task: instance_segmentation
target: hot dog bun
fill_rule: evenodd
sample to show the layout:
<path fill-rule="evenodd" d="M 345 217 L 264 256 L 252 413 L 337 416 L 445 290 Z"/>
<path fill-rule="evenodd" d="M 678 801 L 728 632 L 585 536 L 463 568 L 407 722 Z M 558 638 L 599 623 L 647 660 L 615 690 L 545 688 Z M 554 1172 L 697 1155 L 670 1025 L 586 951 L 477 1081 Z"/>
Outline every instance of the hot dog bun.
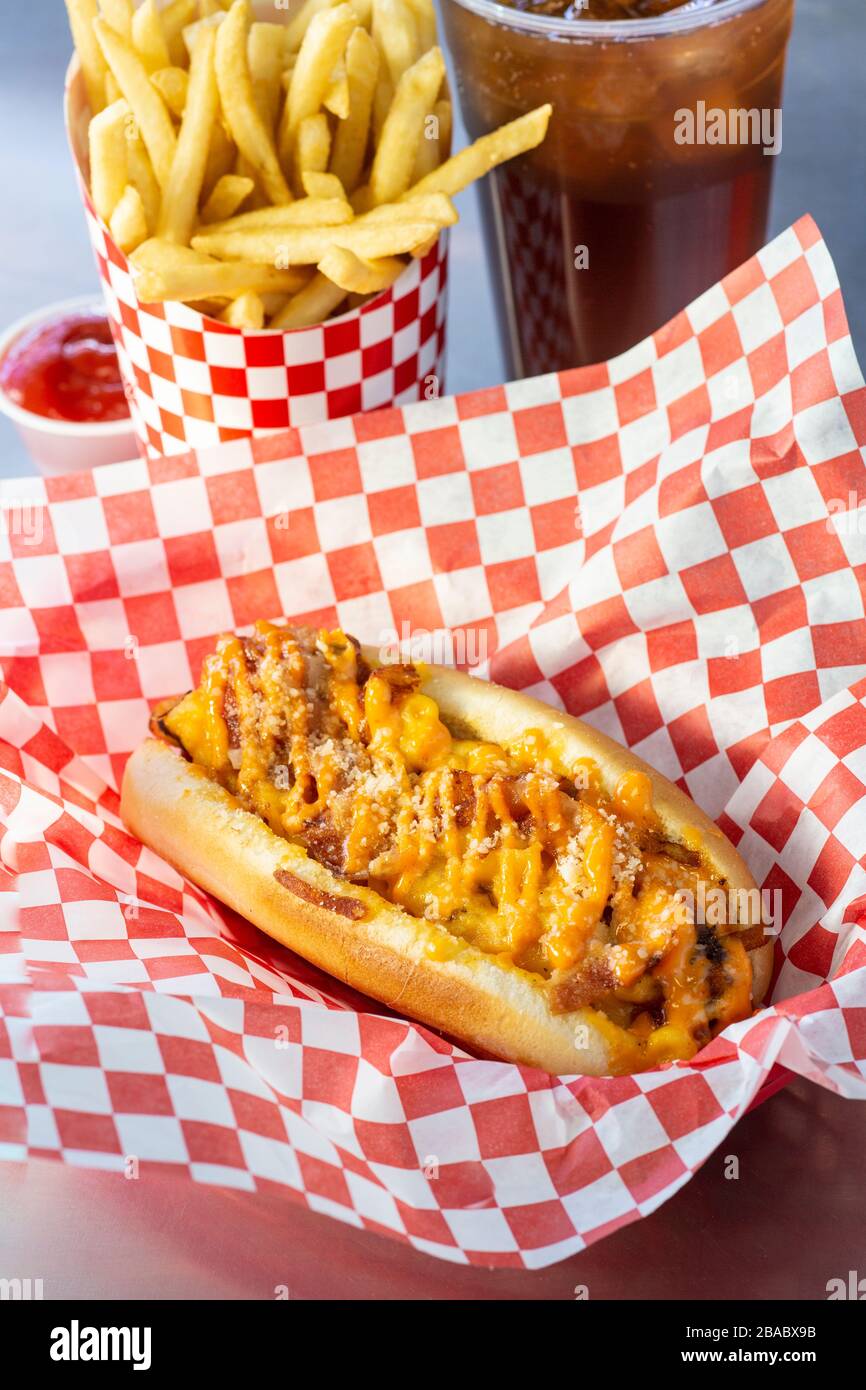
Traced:
<path fill-rule="evenodd" d="M 553 1013 L 546 988 L 538 976 L 453 936 L 445 927 L 410 914 L 366 886 L 349 882 L 273 831 L 258 815 L 243 809 L 233 795 L 168 743 L 150 738 L 130 758 L 123 778 L 122 815 L 132 832 L 185 875 L 280 942 L 343 981 L 400 1012 L 467 1042 L 471 1048 L 558 1074 L 611 1074 L 657 1064 L 623 1049 L 616 1030 L 593 1007 Z M 446 668 L 424 667 L 420 689 L 438 703 L 441 718 L 457 737 L 482 739 L 508 750 L 528 728 L 541 730 L 556 769 L 566 775 L 579 759 L 591 757 L 598 766 L 603 790 L 611 793 L 622 773 L 642 769 L 652 783 L 654 810 L 667 838 L 675 842 L 701 840 L 703 861 L 730 890 L 756 890 L 754 880 L 733 845 L 684 793 L 621 746 L 583 722 L 528 697 Z M 772 945 L 767 942 L 750 950 L 753 1002 L 762 999 L 771 971 Z M 365 650 L 363 655 L 373 667 L 379 654 Z"/>

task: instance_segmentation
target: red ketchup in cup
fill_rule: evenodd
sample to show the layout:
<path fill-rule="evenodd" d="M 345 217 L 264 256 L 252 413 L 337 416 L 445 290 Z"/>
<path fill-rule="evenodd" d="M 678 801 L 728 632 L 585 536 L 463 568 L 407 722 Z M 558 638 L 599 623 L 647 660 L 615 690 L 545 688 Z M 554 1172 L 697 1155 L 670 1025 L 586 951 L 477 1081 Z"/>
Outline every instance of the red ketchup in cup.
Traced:
<path fill-rule="evenodd" d="M 42 417 L 79 423 L 95 423 L 120 420 L 128 416 L 129 411 L 116 353 L 107 318 L 103 315 L 79 312 L 67 314 L 51 322 L 40 324 L 21 335 L 11 346 L 0 364 L 0 387 L 15 405 Z"/>

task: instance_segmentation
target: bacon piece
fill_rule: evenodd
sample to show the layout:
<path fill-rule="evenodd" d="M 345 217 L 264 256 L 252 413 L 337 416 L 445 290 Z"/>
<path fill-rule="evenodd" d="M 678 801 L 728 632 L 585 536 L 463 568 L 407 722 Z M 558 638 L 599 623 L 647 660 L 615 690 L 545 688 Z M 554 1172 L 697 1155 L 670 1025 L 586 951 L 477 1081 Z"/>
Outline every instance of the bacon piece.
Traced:
<path fill-rule="evenodd" d="M 356 679 L 359 689 L 363 687 L 371 673 L 371 669 L 363 656 L 359 640 L 353 636 L 347 634 L 349 642 L 352 644 L 356 652 Z"/>
<path fill-rule="evenodd" d="M 378 667 L 367 675 L 378 677 L 389 685 L 393 691 L 398 692 L 402 695 L 407 695 L 417 689 L 420 684 L 420 676 L 415 665 L 395 663 Z"/>
<path fill-rule="evenodd" d="M 658 854 L 673 860 L 677 863 L 692 867 L 700 867 L 701 859 L 699 853 L 673 841 L 668 840 L 651 832 L 646 837 L 642 847 L 646 852 Z"/>
<path fill-rule="evenodd" d="M 342 873 L 345 863 L 345 839 L 327 815 L 323 814 L 305 823 L 303 835 L 303 840 L 312 857 L 337 873 Z"/>
<path fill-rule="evenodd" d="M 366 916 L 366 907 L 360 900 L 342 896 L 338 896 L 319 889 L 287 870 L 278 869 L 274 871 L 274 878 L 291 893 L 312 905 L 323 908 L 345 918 L 358 920 Z"/>
<path fill-rule="evenodd" d="M 465 828 L 472 823 L 475 815 L 476 797 L 472 775 L 468 772 L 461 770 L 455 770 L 453 774 L 453 802 L 457 827 Z"/>
<path fill-rule="evenodd" d="M 755 950 L 766 944 L 770 938 L 765 933 L 765 928 L 761 924 L 736 933 L 737 938 L 741 943 L 746 951 L 750 951 Z"/>
<path fill-rule="evenodd" d="M 223 703 L 223 717 L 229 734 L 229 748 L 234 749 L 240 748 L 240 725 L 236 694 L 233 686 L 229 682 L 225 689 Z"/>
<path fill-rule="evenodd" d="M 522 775 L 508 776 L 498 775 L 497 780 L 510 815 L 519 829 L 525 830 L 532 815 L 526 799 L 526 780 Z M 473 775 L 465 770 L 454 770 L 452 774 L 453 780 L 453 793 L 456 821 L 458 827 L 465 828 L 473 823 L 476 807 L 476 790 Z M 560 791 L 559 802 L 562 816 L 566 823 L 570 823 L 570 809 L 566 795 Z M 499 829 L 500 822 L 491 806 L 489 813 L 488 824 L 491 830 Z M 544 838 L 547 827 L 542 823 L 537 828 L 540 835 Z M 438 815 L 439 809 L 437 796 L 436 809 Z"/>
<path fill-rule="evenodd" d="M 616 988 L 616 981 L 606 960 L 595 957 L 551 983 L 550 1005 L 553 1013 L 565 1013 L 591 1005 L 602 995 Z"/>
<path fill-rule="evenodd" d="M 159 701 L 152 711 L 149 726 L 150 733 L 155 737 L 181 748 L 178 738 L 170 732 L 165 723 L 165 719 L 184 697 L 174 697 Z M 187 757 L 186 750 L 181 749 Z"/>

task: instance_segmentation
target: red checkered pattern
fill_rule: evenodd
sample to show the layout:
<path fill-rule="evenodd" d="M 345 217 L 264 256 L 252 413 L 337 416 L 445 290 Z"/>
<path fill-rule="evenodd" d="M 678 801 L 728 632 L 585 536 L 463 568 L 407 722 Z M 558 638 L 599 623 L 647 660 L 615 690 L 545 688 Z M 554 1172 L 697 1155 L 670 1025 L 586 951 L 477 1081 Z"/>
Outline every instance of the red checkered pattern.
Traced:
<path fill-rule="evenodd" d="M 391 287 L 359 308 L 313 327 L 288 331 L 245 331 L 207 317 L 181 303 L 143 305 L 137 297 L 128 261 L 95 213 L 79 163 L 75 163 L 88 228 L 140 448 L 145 457 L 154 458 L 382 408 L 418 402 L 443 393 L 448 250 L 447 228 L 424 259 L 414 259 Z M 75 77 L 69 98 L 73 106 L 82 100 L 79 78 Z M 70 138 L 76 154 L 77 129 Z"/>
<path fill-rule="evenodd" d="M 520 306 L 521 322 L 518 335 L 522 357 L 519 369 L 528 376 L 554 371 L 563 358 L 562 343 L 571 343 L 574 334 L 573 309 L 565 292 L 563 249 L 574 240 L 573 229 L 564 225 L 563 198 L 558 188 L 545 181 L 536 182 L 526 160 L 503 164 L 490 174 L 486 194 L 501 205 L 500 223 L 505 243 L 503 253 L 509 267 L 514 303 Z"/>
<path fill-rule="evenodd" d="M 866 1098 L 866 616 L 863 605 L 866 391 L 852 349 L 833 265 L 814 224 L 806 218 L 633 352 L 606 365 L 171 458 L 123 464 L 72 477 L 3 484 L 6 556 L 0 561 L 0 873 L 0 1156 L 47 1156 L 120 1170 L 125 1164 L 247 1190 L 278 1190 L 314 1209 L 453 1261 L 535 1267 L 558 1260 L 657 1207 L 688 1180 L 782 1066 L 848 1096 Z M 116 793 L 125 756 L 143 735 L 151 703 L 190 686 L 215 632 L 279 615 L 343 626 L 374 643 L 403 623 L 487 642 L 486 673 L 575 711 L 636 749 L 705 805 L 741 848 L 763 888 L 780 893 L 781 925 L 770 1007 L 727 1031 L 692 1062 L 622 1079 L 561 1078 L 468 1055 L 317 972 L 189 885 L 121 828 Z"/>

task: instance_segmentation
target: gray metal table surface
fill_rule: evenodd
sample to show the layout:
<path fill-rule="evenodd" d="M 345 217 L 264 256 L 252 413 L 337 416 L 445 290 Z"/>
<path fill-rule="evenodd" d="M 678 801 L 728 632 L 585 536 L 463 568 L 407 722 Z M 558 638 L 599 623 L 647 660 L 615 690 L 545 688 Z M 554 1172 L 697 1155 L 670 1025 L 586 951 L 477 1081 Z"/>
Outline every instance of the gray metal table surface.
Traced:
<path fill-rule="evenodd" d="M 43 1277 L 46 1297 L 272 1298 L 278 1284 L 298 1299 L 574 1299 L 576 1286 L 587 1286 L 590 1298 L 824 1298 L 828 1280 L 866 1274 L 866 1221 L 861 1180 L 866 1108 L 798 1081 L 746 1118 L 690 1184 L 659 1212 L 554 1269 L 530 1274 L 455 1268 L 282 1202 L 166 1180 L 138 1184 L 53 1163 L 0 1164 L 0 1275 Z M 0 237 L 0 326 L 49 301 L 89 292 L 97 283 L 63 131 L 60 94 L 70 45 L 62 0 L 40 0 L 0 19 L 0 183 L 5 195 Z M 834 0 L 831 15 L 824 0 L 798 0 L 785 97 L 785 146 L 776 178 L 771 230 L 779 230 L 807 211 L 816 216 L 838 268 L 856 346 L 866 351 L 866 260 L 863 256 L 862 206 L 866 175 L 866 148 L 860 138 L 866 8 L 862 0 Z M 495 384 L 504 379 L 475 194 L 461 198 L 462 221 L 452 241 L 448 387 L 457 392 Z M 0 419 L 0 477 L 33 471 L 9 422 Z M 741 1181 L 725 1180 L 724 1155 L 739 1155 Z"/>
<path fill-rule="evenodd" d="M 275 1193 L 251 1194 L 156 1176 L 127 1181 L 122 1174 L 79 1169 L 46 1160 L 0 1165 L 0 1277 L 41 1279 L 44 1299 L 191 1299 L 415 1301 L 466 1300 L 695 1300 L 716 1303 L 732 1300 L 822 1301 L 843 1282 L 846 1291 L 866 1276 L 866 1211 L 862 1191 L 862 1158 L 866 1129 L 866 1108 L 799 1079 L 744 1118 L 688 1184 L 660 1210 L 557 1265 L 530 1271 L 459 1266 L 412 1250 L 401 1243 L 308 1211 Z"/>

